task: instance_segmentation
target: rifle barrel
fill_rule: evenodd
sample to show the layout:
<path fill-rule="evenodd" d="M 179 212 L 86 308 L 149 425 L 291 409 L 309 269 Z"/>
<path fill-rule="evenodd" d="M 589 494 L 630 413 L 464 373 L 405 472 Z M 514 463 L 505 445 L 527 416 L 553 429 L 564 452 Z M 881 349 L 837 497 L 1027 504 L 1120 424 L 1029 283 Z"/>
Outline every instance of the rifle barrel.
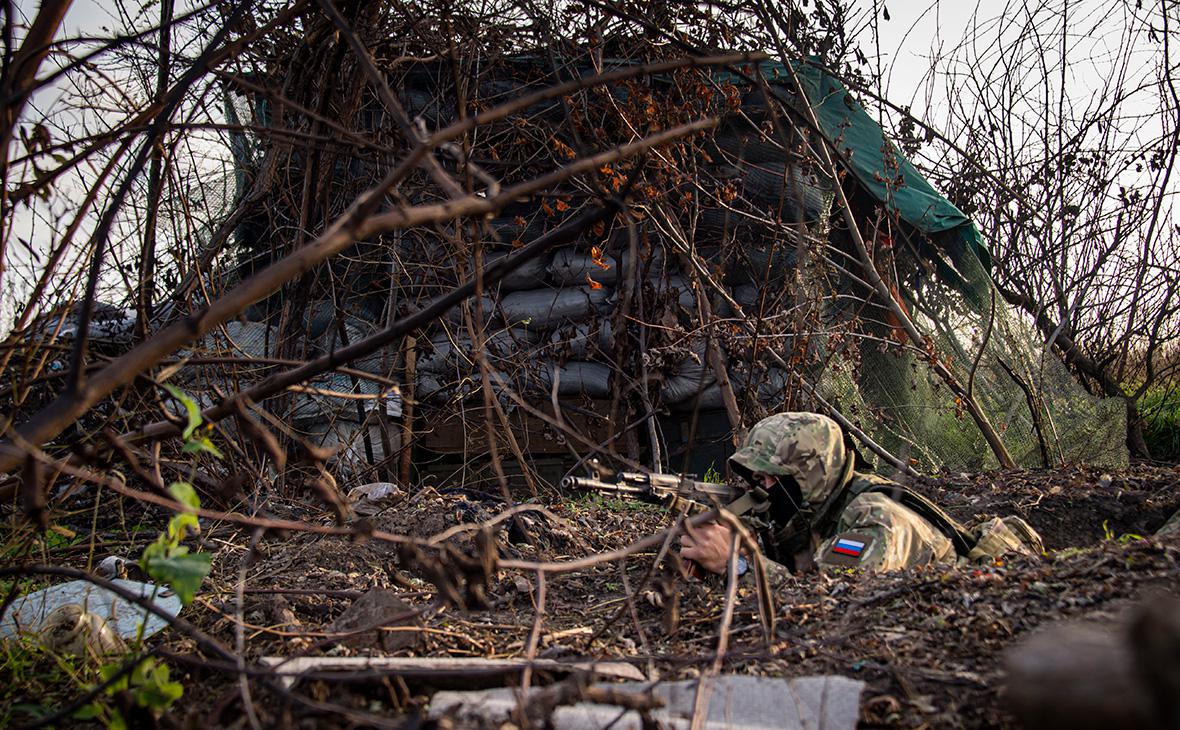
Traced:
<path fill-rule="evenodd" d="M 637 496 L 645 496 L 651 494 L 649 489 L 633 486 L 627 484 L 606 482 L 588 477 L 581 477 L 567 476 L 561 480 L 561 489 L 572 489 L 582 491 L 594 491 Z"/>

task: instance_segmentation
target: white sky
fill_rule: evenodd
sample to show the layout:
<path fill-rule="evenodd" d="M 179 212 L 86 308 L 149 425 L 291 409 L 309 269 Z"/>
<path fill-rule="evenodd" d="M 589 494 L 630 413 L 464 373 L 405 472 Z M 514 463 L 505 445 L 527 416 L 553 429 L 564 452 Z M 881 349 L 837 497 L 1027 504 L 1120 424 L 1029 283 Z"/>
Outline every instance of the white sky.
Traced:
<path fill-rule="evenodd" d="M 978 37 L 994 40 L 996 26 L 988 21 L 999 15 L 1030 4 L 1006 0 L 855 0 L 850 23 L 864 53 L 881 69 L 882 81 L 881 93 L 895 103 L 911 106 L 914 114 L 941 129 L 945 129 L 947 78 L 933 78 L 928 69 L 941 62 L 960 44 L 968 27 L 974 22 Z M 1066 83 L 1069 96 L 1084 100 L 1103 84 L 1106 71 L 1101 62 L 1125 40 L 1117 28 L 1107 28 L 1097 23 L 1088 28 L 1084 17 L 1074 20 L 1079 59 L 1072 66 Z M 123 27 L 123 23 L 112 14 L 113 0 L 74 0 L 59 37 L 86 35 L 108 36 L 113 28 Z M 0 295 L 0 331 L 12 315 L 11 277 L 7 277 Z M 35 228 L 29 219 L 15 221 L 14 234 L 36 242 L 49 232 Z M 39 110 L 53 106 L 61 92 L 53 90 L 40 94 L 33 102 Z M 1120 4 L 1120 0 L 1098 3 L 1079 1 L 1074 4 L 1099 8 Z M 37 7 L 35 0 L 18 0 L 17 6 L 29 12 Z M 156 17 L 141 17 L 136 24 L 141 27 L 157 22 Z M 124 0 L 122 4 L 137 12 L 140 4 Z M 191 1 L 179 0 L 177 11 L 192 6 Z M 158 13 L 152 2 L 149 14 Z M 890 20 L 883 20 L 886 7 Z M 10 246 L 10 255 L 20 247 Z"/>
<path fill-rule="evenodd" d="M 13 214 L 8 253 L 10 266 L 28 271 L 31 267 L 30 256 L 18 239 L 29 242 L 29 247 L 44 255 L 59 238 L 91 181 L 97 173 L 97 162 L 92 160 L 58 180 L 55 195 L 45 202 L 34 198 L 32 210 L 22 204 Z M 89 89 L 78 89 L 68 77 L 36 93 L 22 115 L 26 128 L 34 121 L 47 116 L 53 120 L 48 125 L 54 141 L 83 137 L 105 128 L 123 117 L 123 106 L 116 97 L 102 98 Z M 109 38 L 122 33 L 129 21 L 116 15 L 120 7 L 137 14 L 129 20 L 132 27 L 143 29 L 159 24 L 159 4 L 150 3 L 145 15 L 139 2 L 101 0 L 73 0 L 56 36 L 57 40 L 94 37 Z M 17 302 L 24 302 L 30 290 L 27 273 L 21 278 L 12 269 L 5 274 L 0 291 L 0 335 L 5 334 L 14 321 Z M 105 204 L 100 196 L 75 236 L 73 249 L 80 250 L 80 242 L 85 242 Z M 86 119 L 76 113 L 77 100 L 69 101 L 66 97 L 86 95 L 86 103 L 120 107 L 119 111 L 108 114 L 88 112 Z M 214 173 L 227 155 L 219 144 L 198 143 L 198 155 L 213 154 L 211 169 Z M 24 14 L 26 24 L 35 17 L 39 3 L 31 0 L 16 0 L 17 11 Z M 103 280 L 103 286 L 118 287 L 123 284 L 122 276 L 109 265 Z M 111 236 L 112 246 L 138 235 L 117 226 Z M 44 77 L 57 67 L 60 57 L 51 56 L 43 64 L 39 76 Z M 193 0 L 176 0 L 175 14 L 187 12 L 199 4 Z M 99 92 L 120 86 L 127 88 L 135 85 L 118 83 L 117 75 L 101 87 Z M 23 143 L 15 141 L 16 155 L 24 155 Z M 80 54 L 86 49 L 74 44 L 69 49 Z M 173 51 L 181 45 L 174 40 Z"/>

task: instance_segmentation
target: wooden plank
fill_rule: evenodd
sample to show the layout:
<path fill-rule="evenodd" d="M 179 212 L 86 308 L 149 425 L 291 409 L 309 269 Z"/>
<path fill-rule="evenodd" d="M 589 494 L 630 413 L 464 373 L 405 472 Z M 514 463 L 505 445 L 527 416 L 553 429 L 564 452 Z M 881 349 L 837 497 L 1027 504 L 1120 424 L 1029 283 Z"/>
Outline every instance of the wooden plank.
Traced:
<path fill-rule="evenodd" d="M 289 690 L 305 672 L 374 672 L 411 676 L 459 677 L 477 674 L 516 674 L 531 665 L 525 659 L 494 659 L 455 657 L 287 657 L 270 656 L 259 659 L 262 665 L 274 669 L 282 685 Z M 538 658 L 531 662 L 532 669 L 559 672 L 592 672 L 600 678 L 646 681 L 644 673 L 630 663 L 614 661 L 562 661 Z"/>

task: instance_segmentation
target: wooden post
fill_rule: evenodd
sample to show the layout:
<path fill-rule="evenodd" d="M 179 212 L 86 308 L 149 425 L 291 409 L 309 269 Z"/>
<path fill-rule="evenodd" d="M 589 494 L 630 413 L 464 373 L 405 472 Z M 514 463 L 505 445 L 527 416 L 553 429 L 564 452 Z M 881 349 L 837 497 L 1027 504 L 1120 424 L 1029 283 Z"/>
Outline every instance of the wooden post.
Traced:
<path fill-rule="evenodd" d="M 402 448 L 398 472 L 399 482 L 404 486 L 409 486 L 412 461 L 415 407 L 416 403 L 416 338 L 412 335 L 406 337 L 404 341 L 404 381 L 402 391 L 402 426 L 400 443 Z"/>

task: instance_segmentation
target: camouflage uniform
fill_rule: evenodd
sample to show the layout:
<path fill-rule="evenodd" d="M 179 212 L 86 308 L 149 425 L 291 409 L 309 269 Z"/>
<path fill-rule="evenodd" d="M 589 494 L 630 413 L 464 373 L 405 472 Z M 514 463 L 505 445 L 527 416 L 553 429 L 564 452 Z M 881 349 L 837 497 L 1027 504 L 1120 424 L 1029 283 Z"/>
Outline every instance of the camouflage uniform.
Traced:
<path fill-rule="evenodd" d="M 1040 554 L 1044 549 L 1038 534 L 1019 517 L 995 518 L 966 529 L 923 496 L 887 479 L 854 471 L 854 453 L 846 447 L 840 427 L 828 417 L 812 413 L 783 413 L 762 420 L 752 428 L 745 444 L 730 460 L 733 471 L 750 480 L 754 471 L 779 477 L 779 486 L 798 501 L 796 515 L 765 538 L 768 553 L 779 559 L 808 554 L 821 566 L 887 571 L 937 564 L 988 562 L 1008 552 Z M 772 573 L 780 569 L 769 563 Z"/>

